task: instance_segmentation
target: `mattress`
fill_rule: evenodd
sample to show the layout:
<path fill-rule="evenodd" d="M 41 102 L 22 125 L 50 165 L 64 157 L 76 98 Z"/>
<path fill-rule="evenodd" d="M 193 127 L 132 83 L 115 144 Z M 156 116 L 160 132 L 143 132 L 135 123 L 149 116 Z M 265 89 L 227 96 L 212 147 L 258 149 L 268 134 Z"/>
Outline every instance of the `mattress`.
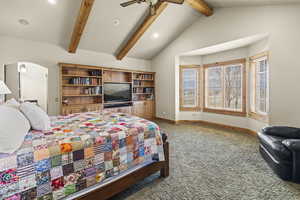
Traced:
<path fill-rule="evenodd" d="M 54 199 L 71 198 L 75 195 L 89 190 L 100 185 L 144 164 L 156 161 L 164 161 L 164 156 L 161 136 L 159 127 L 155 123 L 141 118 L 120 113 L 107 113 L 102 116 L 98 113 L 82 113 L 65 116 L 51 117 L 51 131 L 30 131 L 25 138 L 23 144 L 18 151 L 12 154 L 0 154 L 0 199 L 14 200 L 23 199 Z"/>

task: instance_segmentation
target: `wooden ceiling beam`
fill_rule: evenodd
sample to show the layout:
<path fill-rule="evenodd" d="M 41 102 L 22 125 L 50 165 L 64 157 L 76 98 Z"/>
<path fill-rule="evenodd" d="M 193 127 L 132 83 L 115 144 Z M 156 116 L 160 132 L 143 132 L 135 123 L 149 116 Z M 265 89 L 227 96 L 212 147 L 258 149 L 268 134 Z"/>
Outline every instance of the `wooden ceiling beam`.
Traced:
<path fill-rule="evenodd" d="M 73 31 L 71 41 L 69 47 L 69 53 L 75 53 L 77 49 L 82 35 L 87 22 L 95 0 L 82 0 L 80 9 L 76 21 Z"/>
<path fill-rule="evenodd" d="M 118 60 L 122 60 L 128 53 L 143 35 L 148 29 L 152 24 L 160 15 L 164 10 L 167 7 L 168 3 L 164 2 L 158 2 L 156 6 L 156 14 L 152 16 L 151 15 L 151 14 L 148 15 L 143 22 L 137 29 L 124 46 L 119 52 L 116 57 Z"/>
<path fill-rule="evenodd" d="M 199 12 L 205 15 L 205 16 L 209 16 L 213 15 L 213 9 L 209 7 L 209 5 L 203 0 L 185 0 L 190 6 Z"/>

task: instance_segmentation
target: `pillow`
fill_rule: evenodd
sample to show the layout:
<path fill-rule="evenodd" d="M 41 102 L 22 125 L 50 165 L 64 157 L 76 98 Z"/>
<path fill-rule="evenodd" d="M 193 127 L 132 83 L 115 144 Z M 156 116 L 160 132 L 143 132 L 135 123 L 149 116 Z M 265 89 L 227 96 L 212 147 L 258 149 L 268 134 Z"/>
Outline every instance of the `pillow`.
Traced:
<path fill-rule="evenodd" d="M 31 125 L 32 129 L 43 131 L 48 130 L 50 130 L 50 119 L 49 117 L 41 108 L 34 104 L 26 102 L 27 103 L 22 103 L 20 107 L 21 112 L 24 114 L 29 121 Z"/>
<path fill-rule="evenodd" d="M 3 153 L 12 153 L 16 151 L 22 144 L 24 140 L 24 138 L 30 129 L 30 124 L 28 120 L 26 118 L 19 110 L 6 106 L 0 106 L 0 152 Z"/>
<path fill-rule="evenodd" d="M 6 101 L 5 105 L 16 109 L 20 109 L 19 108 L 21 104 L 18 102 L 13 98 L 11 99 L 7 101 Z"/>

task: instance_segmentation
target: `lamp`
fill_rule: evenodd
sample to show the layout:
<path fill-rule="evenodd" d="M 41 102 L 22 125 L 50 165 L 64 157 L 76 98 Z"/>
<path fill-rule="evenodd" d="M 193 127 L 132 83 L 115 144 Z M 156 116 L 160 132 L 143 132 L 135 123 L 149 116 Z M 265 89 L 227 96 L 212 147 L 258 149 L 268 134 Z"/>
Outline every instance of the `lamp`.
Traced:
<path fill-rule="evenodd" d="M 11 94 L 11 92 L 4 82 L 1 80 L 0 81 L 0 105 L 3 101 L 2 95 L 9 94 Z"/>

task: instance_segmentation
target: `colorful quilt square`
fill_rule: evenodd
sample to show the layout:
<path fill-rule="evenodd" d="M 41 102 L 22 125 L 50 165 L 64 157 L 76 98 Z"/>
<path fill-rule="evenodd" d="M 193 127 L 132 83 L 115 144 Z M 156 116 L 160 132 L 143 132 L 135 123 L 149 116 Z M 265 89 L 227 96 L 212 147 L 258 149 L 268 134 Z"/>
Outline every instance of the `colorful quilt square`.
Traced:
<path fill-rule="evenodd" d="M 74 172 L 74 168 L 73 163 L 69 163 L 71 164 L 64 165 L 63 168 L 63 175 L 66 176 Z"/>
<path fill-rule="evenodd" d="M 82 149 L 80 150 L 74 151 L 73 154 L 73 159 L 74 161 L 83 160 L 84 158 L 84 150 Z"/>
<path fill-rule="evenodd" d="M 93 158 L 85 159 L 85 168 L 89 168 L 94 166 L 94 158 L 92 157 Z"/>
<path fill-rule="evenodd" d="M 50 170 L 51 166 L 50 160 L 48 159 L 44 159 L 46 160 L 43 160 L 36 162 L 36 171 L 38 172 L 42 172 Z"/>
<path fill-rule="evenodd" d="M 95 156 L 95 160 L 94 161 L 95 165 L 97 165 L 104 162 L 104 153 L 99 153 L 101 154 L 96 154 Z"/>
<path fill-rule="evenodd" d="M 37 196 L 40 197 L 44 196 L 50 193 L 51 193 L 51 188 L 50 183 L 46 183 L 46 184 L 41 185 L 37 187 Z"/>
<path fill-rule="evenodd" d="M 61 177 L 59 178 L 58 178 L 54 180 L 53 179 L 51 183 L 52 191 L 54 191 L 58 190 L 63 189 L 64 185 L 64 179 L 65 178 Z"/>
<path fill-rule="evenodd" d="M 51 178 L 51 180 L 53 180 L 63 176 L 63 171 L 62 166 L 57 166 L 59 167 L 55 167 L 50 170 Z"/>
<path fill-rule="evenodd" d="M 84 156 L 87 160 L 87 158 L 91 158 L 94 157 L 94 151 L 93 147 L 88 147 L 90 148 L 85 148 L 84 151 Z"/>
<path fill-rule="evenodd" d="M 18 167 L 24 167 L 26 166 L 34 163 L 34 156 L 32 152 L 28 152 L 30 153 L 25 153 L 17 156 Z"/>
<path fill-rule="evenodd" d="M 3 185 L 14 183 L 18 181 L 17 170 L 15 169 L 11 169 L 1 172 L 0 173 L 0 186 Z"/>
<path fill-rule="evenodd" d="M 75 172 L 79 171 L 84 170 L 86 165 L 86 161 L 84 160 L 78 160 L 80 161 L 75 161 L 74 164 L 74 170 Z"/>
<path fill-rule="evenodd" d="M 76 192 L 76 185 L 75 184 L 71 184 L 64 187 L 64 192 L 66 196 L 67 196 Z"/>
<path fill-rule="evenodd" d="M 72 173 L 67 176 L 64 176 L 64 185 L 67 186 L 65 185 L 75 184 L 77 182 L 77 178 L 78 178 L 76 173 Z"/>
<path fill-rule="evenodd" d="M 53 195 L 52 193 L 53 196 L 53 199 L 56 200 L 63 199 L 65 196 L 64 188 L 61 189 L 53 191 Z"/>
<path fill-rule="evenodd" d="M 89 176 L 91 177 L 86 177 L 86 181 L 87 187 L 89 187 L 96 184 L 97 183 L 96 180 L 96 176 Z"/>
<path fill-rule="evenodd" d="M 10 169 L 17 168 L 17 156 L 15 155 L 11 155 L 13 156 L 10 156 L 3 158 L 0 159 L 0 171 L 2 171 Z"/>
<path fill-rule="evenodd" d="M 46 171 L 44 172 L 40 172 L 36 174 L 36 182 L 38 186 L 41 185 L 45 184 L 50 182 L 51 178 L 50 177 L 50 171 Z"/>
<path fill-rule="evenodd" d="M 104 161 L 108 161 L 112 160 L 112 152 L 105 152 L 104 155 Z"/>
<path fill-rule="evenodd" d="M 62 156 L 60 155 L 55 156 L 51 157 L 51 167 L 53 168 L 59 166 L 63 165 L 62 164 Z"/>
<path fill-rule="evenodd" d="M 37 175 L 33 174 L 31 175 L 30 175 L 20 178 L 19 183 L 19 190 L 22 191 L 26 191 L 32 188 L 36 187 L 36 176 Z"/>
<path fill-rule="evenodd" d="M 22 192 L 21 193 L 21 199 L 24 200 L 31 200 L 36 199 L 37 195 L 37 188 L 32 188 L 32 189 Z"/>
<path fill-rule="evenodd" d="M 36 166 L 34 164 L 30 164 L 30 165 L 23 167 L 18 168 L 17 171 L 17 176 L 20 178 L 25 177 L 29 175 L 37 173 L 36 172 Z"/>
<path fill-rule="evenodd" d="M 79 191 L 80 191 L 86 188 L 87 187 L 86 180 L 86 179 L 82 180 L 79 180 L 76 184 L 76 190 Z"/>
<path fill-rule="evenodd" d="M 73 163 L 73 153 L 65 153 L 67 154 L 63 154 L 62 157 L 62 165 L 66 165 L 72 163 Z"/>
<path fill-rule="evenodd" d="M 105 161 L 105 169 L 106 171 L 112 169 L 113 167 L 113 162 L 111 161 Z"/>

